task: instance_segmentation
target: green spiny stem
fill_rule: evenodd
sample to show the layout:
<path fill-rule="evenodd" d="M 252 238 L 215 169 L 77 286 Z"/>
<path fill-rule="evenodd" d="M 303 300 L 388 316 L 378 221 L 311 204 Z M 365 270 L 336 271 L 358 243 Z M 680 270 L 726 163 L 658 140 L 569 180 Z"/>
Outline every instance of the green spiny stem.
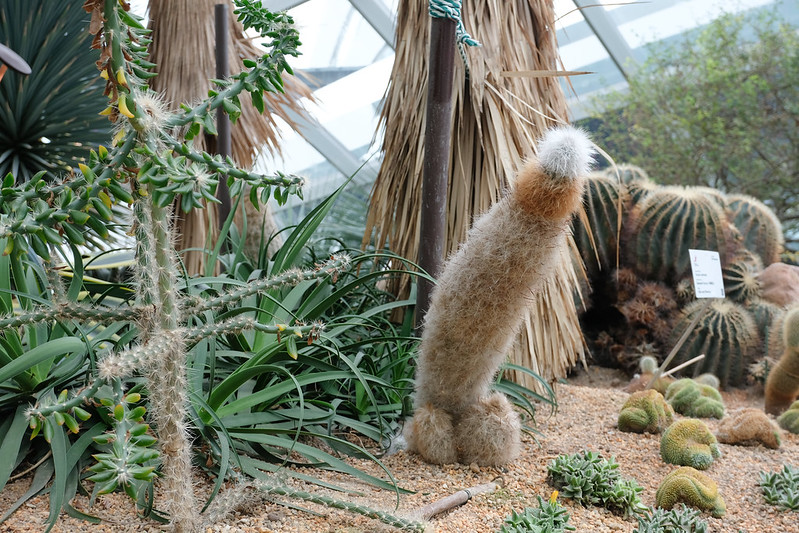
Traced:
<path fill-rule="evenodd" d="M 232 161 L 225 161 L 204 152 L 197 152 L 191 149 L 188 145 L 177 140 L 170 136 L 163 134 L 164 141 L 177 153 L 196 163 L 204 165 L 211 171 L 227 175 L 236 179 L 241 179 L 251 184 L 268 185 L 282 187 L 291 187 L 300 188 L 305 184 L 305 179 L 298 176 L 279 173 L 273 177 L 247 171 L 236 168 Z"/>
<path fill-rule="evenodd" d="M 288 497 L 322 505 L 333 508 L 340 509 L 374 519 L 399 529 L 409 531 L 423 533 L 427 526 L 422 522 L 406 519 L 396 516 L 361 505 L 320 495 L 315 495 L 307 492 L 284 487 L 271 486 L 264 483 L 257 483 L 257 488 L 269 494 L 274 494 Z"/>
<path fill-rule="evenodd" d="M 146 344 L 142 344 L 121 352 L 109 355 L 101 360 L 98 366 L 98 374 L 101 379 L 109 380 L 115 378 L 121 379 L 142 371 L 151 370 L 154 366 L 155 362 L 162 358 L 164 353 L 172 352 L 183 346 L 181 338 L 183 331 L 179 330 L 165 331 L 153 330 L 150 335 L 150 339 Z M 177 342 L 181 345 L 176 346 Z"/>
<path fill-rule="evenodd" d="M 187 346 L 192 346 L 204 338 L 220 335 L 238 333 L 247 330 L 256 330 L 265 333 L 280 335 L 294 335 L 299 338 L 306 337 L 314 340 L 324 328 L 323 324 L 318 322 L 310 325 L 298 325 L 290 326 L 283 324 L 268 325 L 262 324 L 251 318 L 245 317 L 236 317 L 217 323 L 213 323 L 189 329 L 185 334 Z"/>
<path fill-rule="evenodd" d="M 29 325 L 55 320 L 80 320 L 103 321 L 132 321 L 148 309 L 140 307 L 108 308 L 90 307 L 74 304 L 70 307 L 64 304 L 49 308 L 39 308 L 30 313 L 0 319 L 0 329 Z"/>
<path fill-rule="evenodd" d="M 348 266 L 350 259 L 346 254 L 336 254 L 328 261 L 320 265 L 316 269 L 303 271 L 296 269 L 290 269 L 274 277 L 251 281 L 246 286 L 223 293 L 216 297 L 204 300 L 199 300 L 184 309 L 184 316 L 195 315 L 213 309 L 218 309 L 231 304 L 239 302 L 244 298 L 257 294 L 261 294 L 269 290 L 279 287 L 296 285 L 303 281 L 323 278 L 337 273 L 343 270 Z"/>
<path fill-rule="evenodd" d="M 38 417 L 43 418 L 48 416 L 55 412 L 66 412 L 80 405 L 89 398 L 93 398 L 105 381 L 101 379 L 97 379 L 89 387 L 81 391 L 69 400 L 65 402 L 56 403 L 51 405 L 36 407 L 31 407 L 26 413 L 27 418 Z"/>

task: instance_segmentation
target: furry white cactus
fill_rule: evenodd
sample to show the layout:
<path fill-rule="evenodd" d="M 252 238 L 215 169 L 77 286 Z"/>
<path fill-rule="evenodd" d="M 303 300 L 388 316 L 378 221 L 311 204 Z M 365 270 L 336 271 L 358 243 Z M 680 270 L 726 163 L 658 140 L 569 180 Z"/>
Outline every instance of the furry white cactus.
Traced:
<path fill-rule="evenodd" d="M 520 451 L 520 420 L 507 398 L 491 391 L 491 384 L 517 334 L 533 295 L 553 272 L 559 248 L 564 244 L 571 216 L 579 207 L 593 152 L 592 144 L 584 133 L 571 127 L 562 127 L 549 131 L 539 143 L 538 156 L 522 169 L 507 195 L 476 221 L 459 251 L 448 260 L 438 281 L 425 322 L 417 369 L 415 399 L 416 411 L 403 430 L 408 449 L 419 454 L 427 461 L 441 464 L 457 462 L 490 465 L 502 464 L 514 459 Z"/>

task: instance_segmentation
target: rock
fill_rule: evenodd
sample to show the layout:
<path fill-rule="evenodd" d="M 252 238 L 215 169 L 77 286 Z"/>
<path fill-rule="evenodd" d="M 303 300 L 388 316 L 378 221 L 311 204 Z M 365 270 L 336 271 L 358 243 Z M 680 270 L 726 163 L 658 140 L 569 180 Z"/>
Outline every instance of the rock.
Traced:
<path fill-rule="evenodd" d="M 759 274 L 758 278 L 762 289 L 761 298 L 780 307 L 785 307 L 799 302 L 799 267 L 782 263 L 773 263 L 767 267 Z"/>

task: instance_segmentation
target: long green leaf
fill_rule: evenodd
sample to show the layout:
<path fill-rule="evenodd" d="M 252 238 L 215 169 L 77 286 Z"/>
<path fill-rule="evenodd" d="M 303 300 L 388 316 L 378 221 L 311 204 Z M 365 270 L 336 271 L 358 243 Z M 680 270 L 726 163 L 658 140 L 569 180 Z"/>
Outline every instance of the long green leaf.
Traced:
<path fill-rule="evenodd" d="M 16 464 L 16 459 L 24 436 L 28 425 L 28 421 L 25 412 L 28 406 L 19 405 L 14 413 L 11 423 L 6 433 L 1 437 L 0 452 L 0 458 L 4 458 L 0 462 L 0 493 L 3 490 Z"/>
<path fill-rule="evenodd" d="M 84 341 L 76 337 L 65 337 L 42 344 L 28 351 L 16 359 L 0 368 L 0 383 L 12 378 L 42 362 L 55 357 L 71 354 L 80 357 L 86 354 L 87 347 Z"/>

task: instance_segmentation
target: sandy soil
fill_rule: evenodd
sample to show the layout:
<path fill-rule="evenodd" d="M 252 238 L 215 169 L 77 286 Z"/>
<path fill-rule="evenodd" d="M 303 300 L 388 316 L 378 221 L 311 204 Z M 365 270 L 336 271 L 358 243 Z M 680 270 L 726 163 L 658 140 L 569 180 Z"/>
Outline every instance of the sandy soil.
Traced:
<path fill-rule="evenodd" d="M 627 379 L 613 371 L 592 366 L 588 373 L 580 372 L 558 388 L 559 410 L 551 418 L 545 410 L 538 413 L 538 442 L 526 435 L 523 453 L 519 460 L 502 468 L 481 468 L 476 465 L 429 465 L 403 452 L 384 457 L 382 461 L 402 487 L 415 493 L 398 497 L 394 493 L 377 490 L 341 475 L 315 471 L 305 472 L 359 493 L 349 495 L 328 491 L 294 480 L 287 483 L 291 487 L 344 499 L 404 517 L 412 516 L 419 508 L 464 488 L 473 487 L 501 477 L 505 486 L 493 493 L 477 495 L 467 503 L 430 521 L 427 530 L 438 532 L 496 532 L 512 510 L 520 511 L 529 506 L 536 507 L 537 495 L 548 498 L 554 489 L 546 481 L 546 465 L 558 455 L 590 450 L 616 458 L 622 476 L 634 478 L 644 489 L 641 497 L 646 505 L 654 505 L 655 492 L 662 478 L 676 467 L 664 463 L 659 456 L 659 435 L 622 433 L 615 427 L 618 413 L 628 394 L 622 391 Z M 774 451 L 763 446 L 745 447 L 720 444 L 723 456 L 706 471 L 718 484 L 727 506 L 727 515 L 719 519 L 704 515 L 713 533 L 799 533 L 799 513 L 780 511 L 763 500 L 758 485 L 759 471 L 778 471 L 785 464 L 799 466 L 799 436 L 782 431 L 782 446 Z M 238 499 L 240 507 L 221 521 L 207 527 L 207 532 L 310 532 L 333 533 L 384 532 L 397 530 L 377 521 L 338 510 L 292 500 L 293 508 L 270 501 L 256 493 Z M 63 515 L 53 532 L 153 532 L 163 530 L 159 524 L 136 517 L 130 501 L 116 494 L 100 498 L 90 511 L 84 498 L 78 498 L 72 505 L 105 519 L 104 524 L 94 525 Z M 579 506 L 568 500 L 560 499 L 571 515 L 570 523 L 580 532 L 632 532 L 637 525 L 634 519 L 625 520 L 600 508 Z M 2 533 L 42 531 L 48 513 L 47 500 L 40 497 L 29 502 L 0 527 Z M 762 396 L 755 390 L 722 393 L 728 412 L 740 407 L 762 407 Z M 26 489 L 31 480 L 21 479 L 0 492 L 0 514 Z M 375 475 L 384 475 L 378 466 L 367 461 L 349 460 L 352 464 Z M 720 421 L 709 419 L 708 425 L 714 432 Z"/>

